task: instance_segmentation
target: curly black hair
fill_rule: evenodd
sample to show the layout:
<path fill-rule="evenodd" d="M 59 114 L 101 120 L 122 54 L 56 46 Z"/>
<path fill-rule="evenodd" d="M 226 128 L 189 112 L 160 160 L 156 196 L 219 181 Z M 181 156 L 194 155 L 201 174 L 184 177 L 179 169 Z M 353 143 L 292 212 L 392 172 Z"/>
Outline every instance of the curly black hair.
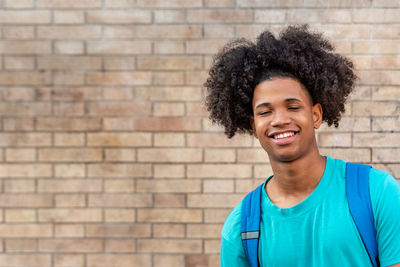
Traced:
<path fill-rule="evenodd" d="M 211 121 L 224 126 L 226 135 L 230 138 L 234 136 L 236 132 L 253 134 L 249 118 L 253 115 L 252 102 L 254 88 L 262 81 L 275 77 L 290 77 L 299 80 L 308 91 L 311 96 L 313 103 L 320 103 L 323 111 L 323 120 L 330 126 L 338 127 L 341 115 L 345 110 L 345 102 L 349 93 L 353 90 L 356 78 L 353 63 L 348 59 L 334 52 L 332 44 L 319 33 L 310 31 L 308 25 L 289 26 L 279 34 L 279 39 L 275 38 L 271 32 L 265 31 L 259 35 L 255 43 L 245 39 L 238 39 L 229 43 L 215 56 L 209 72 L 209 76 L 204 85 L 207 89 L 207 96 L 204 102 L 210 114 Z"/>

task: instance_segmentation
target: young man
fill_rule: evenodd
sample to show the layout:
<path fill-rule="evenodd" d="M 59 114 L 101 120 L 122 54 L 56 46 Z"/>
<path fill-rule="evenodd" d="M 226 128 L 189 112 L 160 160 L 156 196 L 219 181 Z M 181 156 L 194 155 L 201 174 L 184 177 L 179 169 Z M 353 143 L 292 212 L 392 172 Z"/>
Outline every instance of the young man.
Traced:
<path fill-rule="evenodd" d="M 268 155 L 273 172 L 263 185 L 261 195 L 261 209 L 260 232 L 258 244 L 258 261 L 261 266 L 373 266 L 350 212 L 346 192 L 346 162 L 319 154 L 314 130 L 319 128 L 323 121 L 338 126 L 347 96 L 353 90 L 356 77 L 353 71 L 353 64 L 347 59 L 333 52 L 331 44 L 319 34 L 310 32 L 306 26 L 292 26 L 285 29 L 277 40 L 269 31 L 263 32 L 254 43 L 241 39 L 228 44 L 215 58 L 206 86 L 208 90 L 206 104 L 212 121 L 223 125 L 229 139 L 237 132 L 254 134 Z M 374 218 L 380 266 L 400 266 L 400 186 L 391 175 L 376 169 L 371 169 L 369 173 L 370 196 Z M 241 215 L 242 201 L 231 212 L 225 222 L 222 232 L 221 255 L 221 266 L 237 267 L 250 266 L 241 238 Z"/>

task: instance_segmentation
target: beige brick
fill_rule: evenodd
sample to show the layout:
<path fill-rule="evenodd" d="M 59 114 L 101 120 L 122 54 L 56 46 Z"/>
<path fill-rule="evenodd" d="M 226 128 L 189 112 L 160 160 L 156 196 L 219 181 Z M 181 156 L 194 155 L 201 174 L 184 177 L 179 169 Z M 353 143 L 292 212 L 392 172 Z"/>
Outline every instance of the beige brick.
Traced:
<path fill-rule="evenodd" d="M 6 0 L 2 3 L 4 3 L 4 7 L 9 8 L 33 8 L 34 6 L 34 0 Z"/>
<path fill-rule="evenodd" d="M 372 88 L 368 86 L 357 86 L 353 92 L 351 93 L 349 98 L 351 101 L 362 100 L 371 100 L 371 98 L 372 92 L 371 94 Z"/>
<path fill-rule="evenodd" d="M 103 244 L 103 240 L 95 239 L 40 239 L 39 242 L 39 250 L 43 252 L 51 252 L 74 253 L 91 253 L 98 252 L 102 251 Z"/>
<path fill-rule="evenodd" d="M 42 222 L 97 222 L 102 221 L 102 213 L 100 209 L 74 209 L 70 208 L 66 209 L 61 209 L 39 209 L 39 221 Z"/>
<path fill-rule="evenodd" d="M 90 164 L 88 167 L 88 177 L 110 177 L 114 178 L 129 177 L 151 177 L 151 164 L 135 164 L 127 163 L 129 164 L 117 163 L 112 164 Z"/>
<path fill-rule="evenodd" d="M 123 131 L 133 131 L 134 129 L 134 121 L 132 118 L 126 117 L 120 117 L 116 118 L 103 118 L 103 128 L 104 130 Z"/>
<path fill-rule="evenodd" d="M 236 206 L 242 199 L 244 196 L 241 194 L 190 194 L 189 196 L 188 194 L 188 199 L 187 206 L 190 208 L 232 208 Z"/>
<path fill-rule="evenodd" d="M 161 240 L 153 239 L 142 239 L 138 241 L 138 251 L 141 252 L 164 253 L 202 253 L 202 240 L 169 239 L 162 239 L 162 243 Z"/>
<path fill-rule="evenodd" d="M 101 38 L 101 26 L 94 26 L 88 25 L 90 26 L 39 26 L 37 29 L 37 37 L 41 39 L 69 39 L 74 40 L 79 39 L 83 40 Z"/>
<path fill-rule="evenodd" d="M 344 117 L 340 120 L 339 125 L 339 127 L 337 128 L 333 126 L 329 127 L 326 123 L 322 124 L 318 132 L 347 132 L 358 131 L 356 132 L 363 131 L 370 131 L 371 127 L 370 118 L 368 117 Z M 360 116 L 365 115 L 369 115 L 366 113 L 363 114 L 358 111 L 354 109 L 353 108 L 353 112 L 358 112 L 356 113 Z"/>
<path fill-rule="evenodd" d="M 39 266 L 44 267 L 50 267 L 51 265 L 51 255 L 45 254 L 4 254 L 0 255 L 0 266 L 3 267 L 18 267 L 22 266 L 27 267 L 35 267 Z"/>
<path fill-rule="evenodd" d="M 60 180 L 46 179 L 39 179 L 37 189 L 38 187 L 38 192 L 68 193 L 89 192 L 98 192 L 102 191 L 102 180 L 98 179 L 64 179 Z"/>
<path fill-rule="evenodd" d="M 187 177 L 192 178 L 250 178 L 252 173 L 251 166 L 243 164 L 189 164 L 187 167 Z"/>
<path fill-rule="evenodd" d="M 93 131 L 101 129 L 101 119 L 95 118 L 37 118 L 36 130 L 47 131 Z"/>
<path fill-rule="evenodd" d="M 139 72 L 106 72 L 108 73 L 100 72 L 91 72 L 87 74 L 87 81 L 89 85 L 103 85 L 101 86 L 110 85 L 147 85 L 151 83 L 151 73 L 149 72 L 137 71 Z"/>
<path fill-rule="evenodd" d="M 288 10 L 287 19 L 288 22 L 292 24 L 301 23 L 316 23 L 320 21 L 320 17 L 319 12 L 315 12 L 315 10 L 311 9 L 294 9 L 292 10 Z"/>
<path fill-rule="evenodd" d="M 6 10 L 8 11 L 2 10 L 4 11 L 0 11 L 0 23 L 3 24 L 47 24 L 51 22 L 51 15 L 50 11 L 42 10 L 17 11 L 11 10 Z"/>
<path fill-rule="evenodd" d="M 154 208 L 152 209 L 138 209 L 137 221 L 141 222 L 145 222 L 172 223 L 191 223 L 202 222 L 202 211 L 199 209 L 176 209 L 166 208 L 160 209 Z"/>
<path fill-rule="evenodd" d="M 212 55 L 216 53 L 220 50 L 221 50 L 223 46 L 227 43 L 227 40 L 197 40 L 195 41 L 187 41 L 186 44 L 186 53 L 189 54 L 210 54 Z"/>
<path fill-rule="evenodd" d="M 32 179 L 27 180 L 25 179 L 11 179 L 13 180 L 8 180 L 4 181 L 4 192 L 9 193 L 24 193 L 35 192 L 35 181 Z"/>
<path fill-rule="evenodd" d="M 88 54 L 115 55 L 134 55 L 151 54 L 151 43 L 148 41 L 125 41 L 121 40 L 119 41 L 92 41 L 88 42 L 87 46 L 87 50 Z"/>
<path fill-rule="evenodd" d="M 126 223 L 130 222 L 134 222 L 136 218 L 135 213 L 136 212 L 132 209 L 106 209 L 104 214 L 105 218 L 105 222 L 109 223 L 122 222 L 126 222 Z"/>
<path fill-rule="evenodd" d="M 255 22 L 258 23 L 284 23 L 286 20 L 286 11 L 284 10 L 255 10 Z"/>
<path fill-rule="evenodd" d="M 13 238 L 17 237 L 22 238 L 20 237 L 27 238 L 40 238 L 51 237 L 52 235 L 52 229 L 51 225 L 47 224 L 28 224 L 24 223 L 22 224 L 10 224 L 6 225 L 4 224 L 0 225 L 0 235 L 4 238 Z"/>
<path fill-rule="evenodd" d="M 184 46 L 184 42 L 180 41 L 159 40 L 158 40 L 154 42 L 154 53 L 157 54 L 183 54 L 185 49 Z"/>
<path fill-rule="evenodd" d="M 202 159 L 202 153 L 201 149 L 194 149 L 172 148 L 151 148 L 147 149 L 138 149 L 138 161 L 141 162 L 200 162 Z"/>
<path fill-rule="evenodd" d="M 356 69 L 363 70 L 368 70 L 372 68 L 372 63 L 373 59 L 371 56 L 367 55 L 357 55 L 349 57 L 350 59 L 353 63 Z"/>
<path fill-rule="evenodd" d="M 190 117 L 195 116 L 208 116 L 208 112 L 207 112 L 205 107 L 202 103 L 198 102 L 188 103 L 190 102 L 184 104 L 186 104 L 186 116 Z"/>
<path fill-rule="evenodd" d="M 154 255 L 154 262 L 155 266 L 173 267 L 176 266 L 185 266 L 185 262 L 184 257 L 183 255 L 165 255 L 161 254 L 159 255 Z"/>
<path fill-rule="evenodd" d="M 103 96 L 104 100 L 133 100 L 134 96 L 133 95 L 133 89 L 128 87 L 126 88 L 104 88 L 103 91 Z M 117 115 L 119 114 L 114 114 Z"/>
<path fill-rule="evenodd" d="M 56 9 L 69 8 L 69 9 L 74 8 L 101 8 L 102 4 L 102 0 L 71 0 L 67 2 L 66 2 L 62 0 L 37 0 L 36 6 L 40 8 L 52 8 Z"/>
<path fill-rule="evenodd" d="M 34 119 L 32 118 L 6 118 L 4 119 L 3 120 L 3 130 L 6 131 L 17 131 L 21 132 L 28 131 L 33 131 L 34 129 Z"/>
<path fill-rule="evenodd" d="M 154 19 L 155 23 L 183 23 L 185 19 L 185 15 L 184 10 L 155 10 L 154 13 Z"/>
<path fill-rule="evenodd" d="M 362 70 L 358 72 L 359 77 L 362 85 L 375 85 L 382 86 L 387 85 L 400 84 L 399 71 L 393 71 L 395 70 L 387 71 L 389 70 L 381 71 L 362 71 Z"/>
<path fill-rule="evenodd" d="M 329 156 L 333 158 L 337 158 L 346 161 L 351 162 L 366 163 L 370 162 L 371 158 L 371 153 L 370 149 L 366 148 L 367 149 L 361 148 L 339 148 L 337 149 L 333 148 L 329 149 L 325 148 L 322 148 L 319 150 L 321 155 L 325 155 Z"/>
<path fill-rule="evenodd" d="M 74 116 L 74 117 L 78 116 L 82 116 L 85 114 L 84 103 L 54 103 L 53 106 L 53 114 L 56 116 L 65 117 Z"/>
<path fill-rule="evenodd" d="M 35 222 L 36 220 L 36 211 L 33 209 L 6 209 L 5 212 L 5 222 L 10 223 L 14 223 L 18 222 L 22 223 L 31 222 Z"/>
<path fill-rule="evenodd" d="M 222 226 L 221 224 L 188 224 L 187 227 L 187 237 L 190 238 L 218 238 L 221 236 Z"/>
<path fill-rule="evenodd" d="M 253 20 L 253 12 L 250 10 L 204 10 L 199 9 L 195 10 L 188 10 L 187 19 L 189 23 L 246 23 L 251 23 Z"/>
<path fill-rule="evenodd" d="M 252 40 L 256 40 L 255 39 L 261 32 L 265 31 L 265 25 L 237 25 L 236 28 L 236 37 L 245 38 Z M 284 27 L 278 28 L 274 27 L 276 26 L 272 26 L 268 28 L 273 33 L 279 32 L 280 29 Z"/>
<path fill-rule="evenodd" d="M 399 99 L 400 97 L 400 88 L 396 87 L 381 87 L 377 88 L 373 88 L 372 93 L 372 99 L 377 100 L 390 100 Z"/>
<path fill-rule="evenodd" d="M 184 134 L 178 133 L 154 133 L 154 146 L 157 147 L 177 147 L 184 146 L 185 142 L 185 138 Z"/>
<path fill-rule="evenodd" d="M 391 26 L 394 24 L 386 24 L 378 25 L 380 24 L 375 24 L 375 26 L 371 26 L 371 38 L 374 39 L 396 39 L 396 36 L 398 36 L 400 31 L 400 27 L 397 25 Z"/>
<path fill-rule="evenodd" d="M 158 208 L 181 208 L 185 207 L 186 203 L 185 195 L 183 194 L 155 194 L 155 197 L 154 206 Z"/>
<path fill-rule="evenodd" d="M 152 20 L 152 16 L 151 11 L 145 10 L 103 10 L 99 11 L 87 11 L 87 22 L 97 24 L 127 24 L 150 23 Z"/>
<path fill-rule="evenodd" d="M 123 194 L 119 193 L 117 194 L 90 194 L 88 200 L 89 207 L 122 207 L 126 208 L 135 207 L 147 207 L 152 206 L 152 199 L 151 194 L 137 194 L 127 193 Z"/>
<path fill-rule="evenodd" d="M 183 131 L 187 132 L 196 131 L 201 131 L 201 119 L 194 119 L 184 118 L 178 117 L 180 118 L 154 118 L 136 119 L 136 130 L 141 131 L 164 132 L 162 131 L 169 132 Z"/>
<path fill-rule="evenodd" d="M 57 164 L 54 166 L 55 172 L 55 177 L 84 177 L 85 175 L 85 165 L 83 164 Z"/>
<path fill-rule="evenodd" d="M 238 0 L 236 4 L 240 7 L 277 7 L 281 8 L 288 7 L 301 7 L 303 2 L 302 0 L 290 0 L 274 1 L 254 0 Z"/>
<path fill-rule="evenodd" d="M 215 254 L 216 254 L 220 252 L 220 248 L 221 242 L 218 238 L 218 240 L 205 240 L 204 245 L 204 249 L 205 253 L 210 254 L 210 253 Z"/>
<path fill-rule="evenodd" d="M 100 100 L 102 97 L 102 91 L 100 88 L 86 87 L 55 87 L 57 88 L 52 88 L 51 92 L 51 96 L 53 100 L 58 101 L 74 101 L 95 100 Z"/>
<path fill-rule="evenodd" d="M 202 68 L 202 60 L 200 56 L 159 56 L 145 57 L 143 56 L 138 58 L 138 68 L 144 70 L 198 70 Z"/>
<path fill-rule="evenodd" d="M 101 69 L 101 58 L 97 57 L 89 56 L 91 57 L 83 56 L 77 56 L 73 57 L 69 56 L 53 56 L 49 57 L 38 57 L 38 68 L 46 70 L 96 70 Z"/>
<path fill-rule="evenodd" d="M 242 135 L 238 135 L 230 139 L 229 139 L 222 133 L 191 133 L 187 135 L 187 143 L 189 147 L 248 147 L 252 145 L 253 137 L 249 136 Z"/>
<path fill-rule="evenodd" d="M 88 133 L 87 136 L 87 146 L 116 147 L 126 147 L 147 146 L 151 146 L 151 134 L 145 133 Z M 119 106 L 114 106 L 117 107 Z"/>
<path fill-rule="evenodd" d="M 400 65 L 400 59 L 399 57 L 389 56 L 377 56 L 372 58 L 372 67 L 375 69 L 399 69 Z"/>
<path fill-rule="evenodd" d="M 85 230 L 83 225 L 73 224 L 58 224 L 56 225 L 55 226 L 55 237 L 64 237 L 68 238 L 77 237 L 84 237 L 85 233 Z"/>
<path fill-rule="evenodd" d="M 65 147 L 84 146 L 85 141 L 85 137 L 83 133 L 55 133 L 54 136 L 54 146 Z"/>
<path fill-rule="evenodd" d="M 199 180 L 172 179 L 162 180 L 139 179 L 137 182 L 137 192 L 160 193 L 184 193 L 201 192 L 201 181 Z"/>
<path fill-rule="evenodd" d="M 45 177 L 51 177 L 52 173 L 50 164 L 41 164 L 35 163 L 37 164 L 0 164 L 0 178 L 13 178 L 22 177 L 26 178 Z"/>
<path fill-rule="evenodd" d="M 176 224 L 167 223 L 163 224 L 154 224 L 153 227 L 153 236 L 156 238 L 183 238 L 185 235 L 185 225 L 183 224 Z"/>
<path fill-rule="evenodd" d="M 19 253 L 24 252 L 33 252 L 37 251 L 37 240 L 29 239 L 9 239 L 5 241 L 5 246 L 6 252 L 15 252 Z"/>
<path fill-rule="evenodd" d="M 79 267 L 83 267 L 85 266 L 85 262 L 84 255 L 74 254 L 55 254 L 54 257 L 54 266 L 57 267 L 72 267 L 70 266 Z"/>
<path fill-rule="evenodd" d="M 140 7 L 144 7 L 169 8 L 184 8 L 201 7 L 202 5 L 202 1 L 200 0 L 138 0 L 136 4 Z"/>
<path fill-rule="evenodd" d="M 372 130 L 375 131 L 399 131 L 400 129 L 400 121 L 398 120 L 398 116 L 394 117 L 384 117 L 378 118 L 380 117 L 374 118 L 372 118 Z"/>
<path fill-rule="evenodd" d="M 310 0 L 305 0 L 303 5 L 306 7 L 314 7 L 312 8 L 319 7 L 328 7 L 332 8 L 337 7 L 341 8 L 348 7 L 370 7 L 371 3 L 363 0 L 346 0 L 330 1 Z"/>
<path fill-rule="evenodd" d="M 398 23 L 400 20 L 399 18 L 400 14 L 399 10 L 393 9 L 359 9 L 353 11 L 353 21 L 356 23 Z"/>
<path fill-rule="evenodd" d="M 105 57 L 104 60 L 104 68 L 107 70 L 134 70 L 135 68 L 135 59 L 136 58 L 127 56 L 119 57 L 115 56 L 117 57 Z"/>
<path fill-rule="evenodd" d="M 397 163 L 398 161 L 394 155 L 398 155 L 399 151 L 400 153 L 400 148 L 376 148 L 372 149 L 372 160 L 373 162 L 386 163 Z"/>
<path fill-rule="evenodd" d="M 352 23 L 352 22 L 352 11 L 354 15 L 354 19 L 353 21 L 356 22 L 355 19 L 356 15 L 355 15 L 358 10 L 339 9 L 334 9 L 332 10 L 323 10 L 320 15 L 321 19 L 321 22 L 326 23 L 337 23 L 341 24 L 346 23 Z"/>
<path fill-rule="evenodd" d="M 150 224 L 134 224 L 128 223 L 130 224 L 114 224 L 116 225 L 108 224 L 90 224 L 86 226 L 86 233 L 88 237 L 107 237 L 105 238 L 114 237 L 128 237 L 132 238 L 145 237 L 150 237 L 151 233 L 151 229 Z"/>
<path fill-rule="evenodd" d="M 374 40 L 373 42 L 369 41 L 357 41 L 353 42 L 353 49 L 354 53 L 359 54 L 395 54 L 399 53 L 400 49 L 400 44 L 398 41 L 392 40 Z"/>
<path fill-rule="evenodd" d="M 135 240 L 113 240 L 107 239 L 105 242 L 105 251 L 110 252 L 119 252 L 117 253 L 126 252 L 135 252 L 136 249 L 136 245 Z"/>
<path fill-rule="evenodd" d="M 204 180 L 203 185 L 203 192 L 206 193 L 233 193 L 234 191 L 234 181 L 230 180 L 210 180 L 206 179 L 208 180 Z"/>
<path fill-rule="evenodd" d="M 119 40 L 126 39 L 130 39 L 134 38 L 134 28 L 130 26 L 104 26 L 103 31 L 103 37 L 104 37 L 108 39 L 121 39 Z"/>
<path fill-rule="evenodd" d="M 198 101 L 202 99 L 201 93 L 201 89 L 198 87 L 174 87 L 164 86 L 162 87 L 140 87 L 136 88 L 136 95 L 139 100 L 145 100 L 158 101 L 156 100 L 165 101 Z"/>
<path fill-rule="evenodd" d="M 105 152 L 105 159 L 106 161 L 115 162 L 129 162 L 136 161 L 136 150 L 132 149 L 106 149 Z"/>
<path fill-rule="evenodd" d="M 231 210 L 232 209 L 206 209 L 204 212 L 204 222 L 207 223 L 223 223 L 227 217 Z"/>
<path fill-rule="evenodd" d="M 49 115 L 51 112 L 51 105 L 47 103 L 25 103 L 16 102 L 12 103 L 0 103 L 0 115 L 9 116 L 42 116 Z"/>
<path fill-rule="evenodd" d="M 90 267 L 151 267 L 151 255 L 141 254 L 92 254 L 87 256 L 87 266 Z"/>
<path fill-rule="evenodd" d="M 169 164 L 154 164 L 154 177 L 157 178 L 183 178 L 185 173 L 185 167 L 184 165 L 176 164 L 171 165 Z"/>
<path fill-rule="evenodd" d="M 83 41 L 72 41 L 66 40 L 68 41 L 55 41 L 54 44 L 54 53 L 57 54 L 65 54 L 69 55 L 82 54 L 84 53 L 84 45 Z"/>
<path fill-rule="evenodd" d="M 124 178 L 125 179 L 112 179 L 108 180 L 108 179 L 104 181 L 104 191 L 107 192 L 123 192 L 127 193 L 130 192 L 134 192 L 135 188 L 135 184 L 133 180 Z"/>
<path fill-rule="evenodd" d="M 371 101 L 365 102 L 358 101 L 352 103 L 352 115 L 359 116 L 366 116 L 370 115 L 375 116 L 394 116 L 399 114 L 398 109 L 398 103 L 396 102 L 369 102 Z"/>
<path fill-rule="evenodd" d="M 10 86 L 17 85 L 23 86 L 26 85 L 45 85 L 50 83 L 50 80 L 51 76 L 49 72 L 3 72 L 1 73 L 0 74 L 0 85 L 12 85 Z M 37 107 L 40 106 L 48 106 L 48 104 L 36 103 L 33 105 Z"/>
<path fill-rule="evenodd" d="M 5 160 L 8 162 L 31 162 L 36 160 L 36 150 L 34 149 L 16 149 L 10 148 L 5 150 Z"/>
<path fill-rule="evenodd" d="M 73 148 L 63 149 L 60 148 L 56 149 L 38 149 L 38 160 L 46 162 L 97 162 L 102 160 L 102 149 L 87 149 Z"/>
<path fill-rule="evenodd" d="M 34 68 L 34 58 L 32 57 L 5 57 L 4 60 L 4 65 L 6 70 L 33 70 Z M 27 91 L 28 88 L 23 88 L 23 90 Z M 32 90 L 34 89 L 30 88 L 28 89 Z"/>
<path fill-rule="evenodd" d="M 73 11 L 61 10 L 58 10 L 54 11 L 54 22 L 57 24 L 81 24 L 85 22 L 85 15 L 83 11 Z"/>
<path fill-rule="evenodd" d="M 130 103 L 126 102 L 124 103 L 91 103 L 87 105 L 87 111 L 89 115 L 94 116 L 133 116 L 131 115 L 137 116 L 141 116 L 150 115 L 151 111 L 151 105 L 147 103 Z"/>
<path fill-rule="evenodd" d="M 323 147 L 347 147 L 351 146 L 351 134 L 345 133 L 320 133 L 319 137 L 319 141 L 318 143 Z"/>
<path fill-rule="evenodd" d="M 236 154 L 234 149 L 206 149 L 205 152 L 204 161 L 207 162 L 234 162 L 236 159 Z"/>
<path fill-rule="evenodd" d="M 400 141 L 400 134 L 398 133 L 354 133 L 353 136 L 353 146 L 358 147 L 366 147 L 366 146 L 375 148 L 376 147 L 393 147 L 393 144 L 398 144 Z"/>
<path fill-rule="evenodd" d="M 232 25 L 204 25 L 204 38 L 234 38 L 235 36 L 234 31 L 235 33 L 234 26 Z M 204 79 L 203 82 L 205 81 Z"/>
<path fill-rule="evenodd" d="M 134 0 L 105 0 L 105 7 L 122 8 L 127 8 L 134 7 L 136 1 Z"/>
<path fill-rule="evenodd" d="M 55 195 L 55 206 L 58 207 L 84 207 L 86 206 L 85 195 L 83 194 L 59 194 Z"/>
<path fill-rule="evenodd" d="M 58 86 L 83 86 L 85 83 L 85 77 L 84 73 L 78 73 L 66 72 L 62 70 L 57 71 L 59 72 L 53 72 L 53 83 Z"/>
<path fill-rule="evenodd" d="M 154 103 L 153 108 L 153 115 L 159 117 L 174 117 L 183 116 L 185 112 L 185 107 L 183 103 Z"/>
<path fill-rule="evenodd" d="M 392 0 L 377 0 L 373 2 L 373 6 L 376 7 L 398 7 L 400 6 L 398 1 Z"/>
<path fill-rule="evenodd" d="M 153 84 L 156 85 L 183 85 L 184 83 L 184 73 L 182 72 L 153 72 Z"/>
<path fill-rule="evenodd" d="M 204 4 L 206 8 L 207 7 L 235 7 L 235 0 L 205 0 Z"/>
<path fill-rule="evenodd" d="M 237 152 L 237 160 L 238 162 L 249 163 L 267 163 L 269 162 L 269 158 L 267 153 L 261 148 L 246 148 L 244 149 L 238 149 Z"/>

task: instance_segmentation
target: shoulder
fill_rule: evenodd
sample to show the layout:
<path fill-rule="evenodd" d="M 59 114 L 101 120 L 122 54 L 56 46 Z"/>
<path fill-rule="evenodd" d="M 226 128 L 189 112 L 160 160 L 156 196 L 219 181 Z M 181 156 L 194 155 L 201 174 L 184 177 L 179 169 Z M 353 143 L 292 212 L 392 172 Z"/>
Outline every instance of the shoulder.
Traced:
<path fill-rule="evenodd" d="M 378 198 L 386 197 L 390 198 L 395 197 L 400 198 L 400 185 L 396 179 L 388 173 L 379 169 L 371 168 L 369 176 L 369 181 L 371 196 L 371 198 Z"/>
<path fill-rule="evenodd" d="M 222 238 L 226 239 L 227 240 L 232 240 L 237 239 L 237 235 L 238 236 L 240 237 L 241 225 L 241 216 L 242 200 L 236 207 L 232 209 L 232 210 L 227 217 L 224 223 L 222 231 Z"/>

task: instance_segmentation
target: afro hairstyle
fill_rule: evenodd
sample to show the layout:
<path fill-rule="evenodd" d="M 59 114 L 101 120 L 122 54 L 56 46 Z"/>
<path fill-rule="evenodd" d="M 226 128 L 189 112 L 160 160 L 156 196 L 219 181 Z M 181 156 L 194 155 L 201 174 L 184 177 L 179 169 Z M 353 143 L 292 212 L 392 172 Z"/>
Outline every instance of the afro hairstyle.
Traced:
<path fill-rule="evenodd" d="M 255 43 L 245 39 L 237 39 L 225 45 L 219 53 L 214 56 L 207 80 L 204 85 L 207 90 L 205 104 L 210 114 L 209 118 L 214 123 L 222 125 L 228 138 L 233 137 L 236 132 L 253 134 L 250 119 L 253 114 L 252 103 L 254 88 L 263 81 L 276 77 L 289 77 L 297 79 L 308 91 L 312 99 L 313 104 L 317 103 L 321 104 L 323 112 L 323 120 L 330 126 L 338 127 L 341 115 L 345 110 L 345 104 L 347 97 L 353 89 L 357 77 L 354 72 L 353 62 L 343 56 L 333 52 L 334 48 L 330 42 L 317 32 L 311 32 L 308 25 L 289 26 L 281 32 L 278 39 L 269 31 L 262 32 L 258 37 Z"/>

